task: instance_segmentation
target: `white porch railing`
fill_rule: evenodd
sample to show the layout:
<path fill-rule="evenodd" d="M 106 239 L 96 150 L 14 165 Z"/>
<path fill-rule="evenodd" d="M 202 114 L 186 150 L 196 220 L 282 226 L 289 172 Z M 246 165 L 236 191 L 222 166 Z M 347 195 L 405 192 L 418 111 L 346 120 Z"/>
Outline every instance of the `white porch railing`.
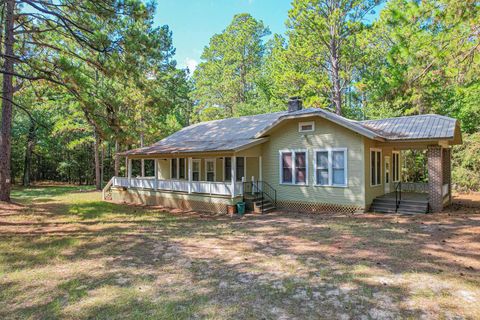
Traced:
<path fill-rule="evenodd" d="M 113 177 L 112 187 L 138 188 L 147 189 L 185 192 L 189 192 L 189 181 L 185 180 L 160 180 L 150 177 L 137 178 L 117 177 Z M 192 193 L 196 193 L 218 195 L 233 195 L 231 182 L 220 182 L 198 181 L 192 181 L 190 191 Z M 236 182 L 235 185 L 234 195 L 243 195 L 243 186 L 242 182 Z"/>

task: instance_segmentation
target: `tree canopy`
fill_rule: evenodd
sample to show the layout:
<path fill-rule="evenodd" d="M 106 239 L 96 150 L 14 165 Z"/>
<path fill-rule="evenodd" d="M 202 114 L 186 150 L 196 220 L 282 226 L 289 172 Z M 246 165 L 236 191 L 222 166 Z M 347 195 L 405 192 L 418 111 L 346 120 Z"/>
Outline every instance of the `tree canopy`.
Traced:
<path fill-rule="evenodd" d="M 31 180 L 56 180 L 80 183 L 96 183 L 99 188 L 104 179 L 120 172 L 123 165 L 115 154 L 123 150 L 152 143 L 193 122 L 285 110 L 288 97 L 301 96 L 307 106 L 324 108 L 353 119 L 370 119 L 394 116 L 434 113 L 455 117 L 460 120 L 468 143 L 458 151 L 466 157 L 455 158 L 456 178 L 474 189 L 480 182 L 466 182 L 467 172 L 474 168 L 480 123 L 480 25 L 480 6 L 477 1 L 433 0 L 388 0 L 376 19 L 372 15 L 381 0 L 294 0 L 288 15 L 285 34 L 272 34 L 262 21 L 246 13 L 238 13 L 220 33 L 213 35 L 203 51 L 200 64 L 193 74 L 177 67 L 172 32 L 168 26 L 154 24 L 155 3 L 138 0 L 91 0 L 71 1 L 4 0 L 0 4 L 0 77 L 2 81 L 2 110 L 0 142 L 0 199 L 8 200 L 11 181 L 29 184 Z"/>

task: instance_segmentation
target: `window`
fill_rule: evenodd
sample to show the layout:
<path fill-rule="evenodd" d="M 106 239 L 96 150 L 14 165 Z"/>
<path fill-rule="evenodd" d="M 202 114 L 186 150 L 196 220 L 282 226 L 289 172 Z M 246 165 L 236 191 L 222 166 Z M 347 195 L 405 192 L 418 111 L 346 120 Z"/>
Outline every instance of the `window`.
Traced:
<path fill-rule="evenodd" d="M 380 185 L 382 180 L 381 179 L 381 157 L 382 155 L 381 150 L 377 149 L 372 149 L 370 150 L 371 154 L 370 156 L 371 166 L 371 185 L 374 186 Z"/>
<path fill-rule="evenodd" d="M 281 182 L 284 183 L 293 183 L 293 177 L 292 173 L 293 169 L 292 158 L 292 153 L 290 152 L 284 152 L 286 153 L 282 153 L 282 177 Z"/>
<path fill-rule="evenodd" d="M 311 121 L 307 122 L 299 122 L 299 129 L 298 129 L 300 133 L 307 132 L 313 132 L 315 129 L 315 125 L 314 121 Z"/>
<path fill-rule="evenodd" d="M 185 158 L 175 158 L 171 159 L 171 179 L 185 179 L 186 175 L 186 173 Z"/>
<path fill-rule="evenodd" d="M 178 158 L 179 164 L 179 179 L 185 179 L 186 177 L 186 173 L 185 158 L 180 158 L 179 160 Z"/>
<path fill-rule="evenodd" d="M 246 176 L 245 175 L 245 158 L 243 157 L 237 157 L 236 160 L 236 180 L 238 181 L 242 181 L 242 177 Z"/>
<path fill-rule="evenodd" d="M 329 172 L 329 152 L 327 151 L 320 151 L 316 153 L 316 184 L 319 185 L 330 185 Z"/>
<path fill-rule="evenodd" d="M 343 148 L 335 148 L 337 149 L 325 150 L 318 150 L 315 154 L 315 177 L 316 185 L 323 186 L 347 186 L 347 149 Z"/>
<path fill-rule="evenodd" d="M 397 182 L 400 181 L 400 154 L 397 150 L 397 152 L 393 152 L 392 156 L 393 158 L 393 182 Z"/>
<path fill-rule="evenodd" d="M 306 185 L 307 183 L 308 169 L 307 152 L 302 150 L 303 151 L 280 151 L 280 179 L 281 183 L 286 184 L 295 184 Z"/>
<path fill-rule="evenodd" d="M 193 160 L 192 163 L 192 180 L 195 181 L 200 181 L 200 174 L 201 176 L 200 169 L 201 167 L 200 162 L 202 161 L 198 160 Z"/>
<path fill-rule="evenodd" d="M 306 153 L 304 152 L 300 152 L 295 154 L 295 180 L 297 184 L 305 184 L 306 182 Z"/>
<path fill-rule="evenodd" d="M 174 158 L 172 159 L 171 160 L 171 178 L 174 179 L 178 179 L 178 174 L 177 176 L 178 169 L 177 164 L 177 160 L 178 159 Z"/>
<path fill-rule="evenodd" d="M 224 180 L 226 181 L 230 181 L 231 179 L 231 158 L 229 157 L 225 157 L 224 160 Z"/>
<path fill-rule="evenodd" d="M 245 157 L 236 157 L 236 180 L 240 182 L 245 175 Z M 224 160 L 224 180 L 226 181 L 230 181 L 231 179 L 231 170 L 232 166 L 231 161 L 231 157 L 225 157 Z"/>
<path fill-rule="evenodd" d="M 131 159 L 131 171 L 132 177 L 141 177 L 141 160 L 137 159 Z"/>
<path fill-rule="evenodd" d="M 206 180 L 209 181 L 215 181 L 215 160 L 213 159 L 207 159 L 206 161 L 205 159 L 206 173 Z"/>
<path fill-rule="evenodd" d="M 332 154 L 332 169 L 333 181 L 333 185 L 346 185 L 346 174 L 345 176 L 346 160 L 345 151 L 333 151 Z"/>

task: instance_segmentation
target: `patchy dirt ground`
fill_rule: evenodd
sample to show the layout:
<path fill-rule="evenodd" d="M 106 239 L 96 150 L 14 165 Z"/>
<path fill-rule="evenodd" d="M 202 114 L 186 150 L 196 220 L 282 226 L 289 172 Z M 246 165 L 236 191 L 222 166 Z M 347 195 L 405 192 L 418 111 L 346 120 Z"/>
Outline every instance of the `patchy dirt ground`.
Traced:
<path fill-rule="evenodd" d="M 0 204 L 0 319 L 43 319 L 48 318 L 91 319 L 200 319 L 387 319 L 410 318 L 437 319 L 480 319 L 480 209 L 455 204 L 450 211 L 437 215 L 402 216 L 369 214 L 352 216 L 328 214 L 318 215 L 279 213 L 236 219 L 123 205 L 101 202 L 99 193 L 87 192 L 65 187 L 16 190 L 16 205 Z"/>

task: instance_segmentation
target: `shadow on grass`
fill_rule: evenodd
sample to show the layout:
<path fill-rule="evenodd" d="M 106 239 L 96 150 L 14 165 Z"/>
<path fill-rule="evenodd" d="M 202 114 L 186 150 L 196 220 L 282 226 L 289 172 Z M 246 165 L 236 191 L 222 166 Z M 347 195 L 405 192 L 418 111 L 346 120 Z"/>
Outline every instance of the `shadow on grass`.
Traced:
<path fill-rule="evenodd" d="M 398 280 L 413 274 L 425 276 L 427 280 L 444 284 L 452 280 L 478 287 L 478 270 L 466 269 L 464 259 L 480 260 L 478 252 L 461 246 L 478 241 L 479 218 L 468 216 L 427 216 L 406 218 L 397 216 L 317 216 L 285 214 L 248 217 L 242 220 L 234 220 L 224 217 L 203 219 L 197 215 L 186 216 L 169 214 L 157 209 L 94 201 L 75 203 L 38 203 L 38 208 L 56 218 L 62 218 L 59 222 L 32 222 L 29 235 L 1 232 L 3 239 L 0 243 L 0 272 L 12 278 L 0 283 L 1 306 L 5 309 L 4 317 L 65 318 L 181 319 L 186 318 L 327 318 L 417 318 L 424 316 L 435 318 L 423 306 L 409 305 L 408 301 L 415 298 L 411 288 Z M 42 280 L 28 278 L 39 266 L 51 268 L 55 283 L 54 290 L 45 291 L 46 298 L 41 297 Z M 83 274 L 67 274 L 70 264 L 81 264 L 85 261 L 101 261 L 102 268 L 83 266 Z M 24 307 L 15 303 L 17 297 L 28 297 L 33 287 L 32 302 Z M 28 222 L 9 221 L 7 227 L 25 227 Z M 460 305 L 443 309 L 455 314 Z M 442 294 L 449 299 L 453 291 L 442 289 Z M 429 287 L 430 282 L 415 285 Z M 437 293 L 432 291 L 431 299 L 435 300 Z M 447 317 L 448 313 L 439 313 L 438 317 Z M 23 271 L 26 278 L 19 277 Z"/>

